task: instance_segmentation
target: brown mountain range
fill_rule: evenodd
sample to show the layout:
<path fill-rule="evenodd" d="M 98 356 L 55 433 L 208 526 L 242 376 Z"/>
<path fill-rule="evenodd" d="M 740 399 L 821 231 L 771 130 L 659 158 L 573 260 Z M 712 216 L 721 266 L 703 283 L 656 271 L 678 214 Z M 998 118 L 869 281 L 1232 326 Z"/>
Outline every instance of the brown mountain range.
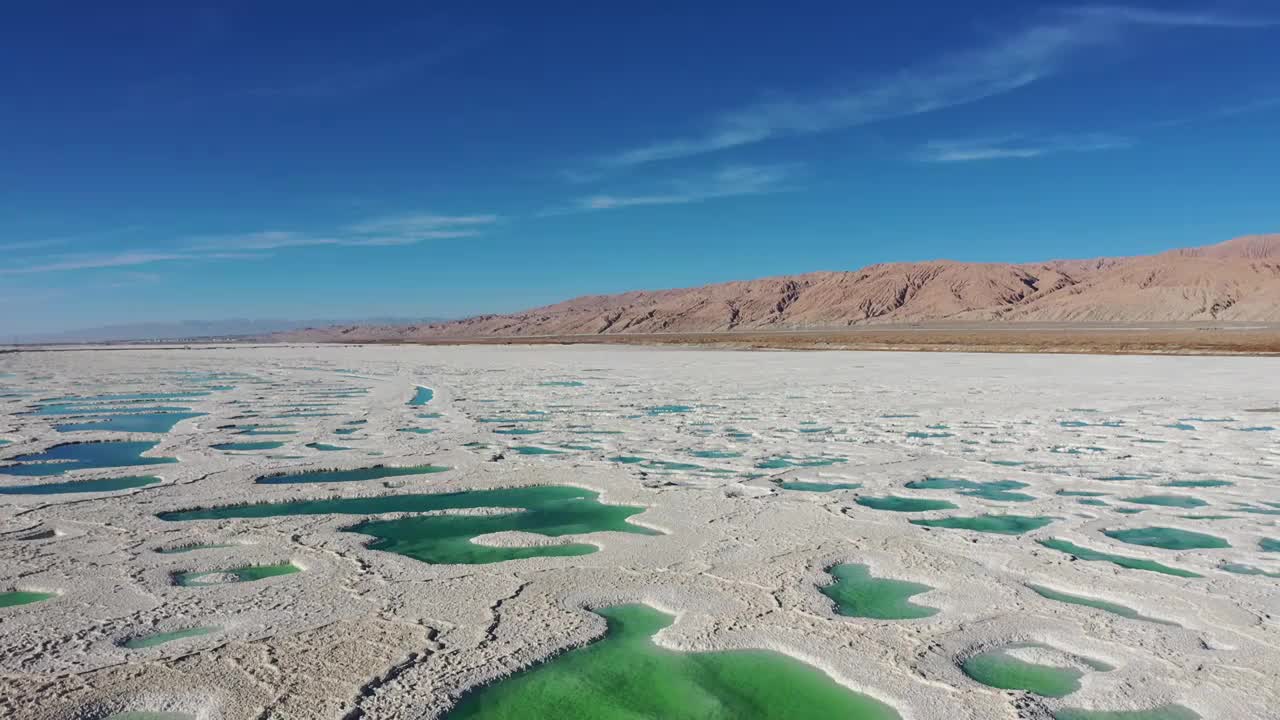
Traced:
<path fill-rule="evenodd" d="M 506 315 L 485 315 L 449 322 L 408 326 L 353 326 L 312 329 L 284 334 L 280 339 L 318 341 L 402 341 L 483 338 L 788 330 L 846 330 L 860 327 L 920 323 L 1167 323 L 1171 322 L 1280 323 L 1280 234 L 1243 237 L 1207 247 L 1174 250 L 1157 255 L 1019 264 L 937 261 L 878 264 L 847 272 L 819 272 L 678 289 L 580 297 L 557 304 Z"/>

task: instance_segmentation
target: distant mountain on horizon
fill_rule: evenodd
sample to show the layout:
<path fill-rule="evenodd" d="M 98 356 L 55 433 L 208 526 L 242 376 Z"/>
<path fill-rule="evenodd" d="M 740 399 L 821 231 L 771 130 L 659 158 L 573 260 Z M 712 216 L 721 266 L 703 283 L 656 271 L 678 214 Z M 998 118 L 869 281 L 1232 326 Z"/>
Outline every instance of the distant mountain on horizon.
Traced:
<path fill-rule="evenodd" d="M 1280 323 L 1280 234 L 1245 236 L 1206 247 L 1177 249 L 1155 255 L 1021 263 L 976 263 L 945 260 L 875 264 L 855 271 L 819 272 L 676 289 L 587 296 L 516 313 L 478 316 L 446 322 L 411 324 L 351 324 L 278 333 L 275 340 L 345 342 L 619 334 L 692 333 L 774 330 L 833 330 L 880 324 L 1066 322 L 1085 323 L 1182 322 L 1208 321 Z"/>
<path fill-rule="evenodd" d="M 404 325 L 416 322 L 443 322 L 442 318 L 417 319 L 390 317 L 375 317 L 358 320 L 322 319 L 300 320 L 234 318 L 219 320 L 194 320 L 170 322 L 149 322 L 115 325 L 58 332 L 18 334 L 12 337 L 0 336 L 0 343 L 27 344 L 87 343 L 110 342 L 185 340 L 220 338 L 242 338 L 267 336 L 276 333 L 313 327 L 349 323 L 377 325 Z"/>

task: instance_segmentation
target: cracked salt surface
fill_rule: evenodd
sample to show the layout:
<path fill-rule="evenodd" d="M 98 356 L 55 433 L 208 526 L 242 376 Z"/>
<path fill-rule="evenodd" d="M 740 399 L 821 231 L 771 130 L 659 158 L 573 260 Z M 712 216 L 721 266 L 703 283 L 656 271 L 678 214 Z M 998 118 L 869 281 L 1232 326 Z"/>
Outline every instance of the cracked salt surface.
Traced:
<path fill-rule="evenodd" d="M 653 641 L 672 651 L 770 650 L 791 657 L 908 718 L 1095 717 L 1178 707 L 1170 717 L 1267 718 L 1280 703 L 1280 602 L 1273 491 L 1280 478 L 1280 442 L 1269 415 L 1280 399 L 1257 380 L 1274 372 L 1269 359 L 701 351 L 602 347 L 271 347 L 22 352 L 0 357 L 10 392 L 0 399 L 0 487 L 135 478 L 162 468 L 157 484 L 103 483 L 97 493 L 0 494 L 0 593 L 37 593 L 41 601 L 0 607 L 0 716 L 38 720 L 130 712 L 174 713 L 198 718 L 314 717 L 439 718 L 466 692 L 602 636 L 605 620 L 589 610 L 641 602 L 675 618 Z M 583 528 L 562 536 L 521 530 L 509 507 L 461 508 L 438 514 L 391 512 L 220 517 L 172 523 L 159 514 L 261 503 L 348 502 L 532 486 L 580 487 L 652 534 Z M 75 440 L 133 442 L 99 464 L 62 456 L 67 416 L 32 412 L 59 399 L 73 409 L 96 397 L 164 399 L 166 392 L 199 414 L 158 435 L 107 427 L 78 431 Z M 979 653 L 1021 645 L 1047 646 L 1067 657 L 1098 659 L 1114 670 L 1085 673 L 1065 697 L 1024 700 L 969 680 L 961 664 Z M 909 620 L 844 616 L 823 592 L 840 564 L 867 566 L 872 577 L 928 586 L 918 604 L 937 612 Z M 396 534 L 415 516 L 452 518 L 439 527 L 482 527 L 463 556 L 519 559 L 473 564 L 426 563 L 404 552 L 353 529 Z M 451 471 L 370 477 L 315 475 L 321 482 L 254 482 L 277 475 L 374 467 L 449 467 Z M 236 569 L 279 566 L 288 561 L 301 573 L 188 588 L 173 583 L 176 573 L 233 581 Z M 554 455 L 521 454 L 522 438 L 495 433 L 494 417 L 538 428 L 538 447 L 573 449 Z M 281 457 L 214 449 L 255 440 L 244 435 L 276 435 Z M 129 650 L 127 640 L 216 626 L 218 632 Z M 1193 488 L 1200 520 L 1166 498 L 1175 487 Z M 1016 516 L 1052 522 L 964 520 L 1011 516 L 1008 491 L 1018 492 Z M 293 407 L 288 426 L 246 423 Z M 1213 535 L 1221 544 L 1178 533 L 1151 536 L 1151 527 Z M 1077 504 L 1103 493 L 1122 502 L 1104 507 Z M 140 459 L 177 458 L 159 468 L 127 464 Z M 428 386 L 430 419 L 412 401 Z M 1156 498 L 1134 516 L 1122 501 Z M 426 419 L 435 433 L 397 433 Z M 805 492 L 806 485 L 852 486 L 837 492 Z M 979 532 L 993 522 L 1020 535 Z M 1194 433 L 1163 426 L 1186 418 Z M 583 377 L 583 386 L 547 385 Z"/>

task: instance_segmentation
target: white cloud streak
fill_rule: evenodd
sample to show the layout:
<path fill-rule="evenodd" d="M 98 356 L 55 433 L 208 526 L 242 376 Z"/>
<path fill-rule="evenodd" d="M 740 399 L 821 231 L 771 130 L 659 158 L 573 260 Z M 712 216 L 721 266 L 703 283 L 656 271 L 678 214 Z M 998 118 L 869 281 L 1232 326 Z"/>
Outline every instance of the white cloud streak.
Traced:
<path fill-rule="evenodd" d="M 134 225 L 107 229 L 97 229 L 90 233 L 80 233 L 58 237 L 0 243 L 0 252 L 18 252 L 28 250 L 38 250 L 47 248 L 78 244 L 85 241 L 98 241 L 123 235 L 134 234 L 140 230 L 142 226 Z"/>
<path fill-rule="evenodd" d="M 124 251 L 116 253 L 91 255 L 87 254 L 63 256 L 59 259 L 43 263 L 21 267 L 0 269 L 0 274 L 13 275 L 95 269 L 130 267 L 161 262 L 184 261 L 197 261 L 227 259 L 256 259 L 263 256 L 241 253 L 193 253 L 150 251 Z"/>
<path fill-rule="evenodd" d="M 0 252 L 12 252 L 35 249 L 41 249 L 65 244 L 67 242 L 62 239 L 41 239 L 43 240 L 20 241 L 0 244 Z"/>
<path fill-rule="evenodd" d="M 1150 127 L 1176 127 L 1195 124 L 1213 120 L 1235 117 L 1274 109 L 1280 106 L 1280 96 L 1262 98 L 1249 102 L 1212 109 L 1200 113 L 1167 119 L 1152 123 Z"/>
<path fill-rule="evenodd" d="M 196 238 L 189 242 L 190 247 L 200 249 L 268 250 L 314 246 L 384 247 L 410 245 L 429 240 L 455 239 L 479 236 L 486 226 L 496 224 L 501 219 L 495 215 L 465 215 L 453 216 L 419 213 L 376 218 L 347 225 L 322 234 L 287 231 L 265 231 L 236 235 Z"/>
<path fill-rule="evenodd" d="M 190 238 L 179 243 L 175 250 L 125 250 L 113 253 L 56 255 L 22 267 L 0 268 L 0 275 L 13 275 L 127 267 L 167 262 L 221 260 L 254 260 L 268 257 L 267 251 L 319 246 L 376 247 L 411 245 L 428 240 L 464 238 L 480 235 L 483 228 L 499 222 L 497 215 L 439 215 L 419 213 L 376 218 L 338 228 L 329 233 L 320 234 L 290 231 L 264 231 L 230 235 Z"/>
<path fill-rule="evenodd" d="M 499 218 L 495 215 L 477 215 L 447 216 L 425 213 L 392 216 L 372 219 L 346 226 L 348 230 L 362 234 L 396 233 L 401 234 L 436 230 L 447 227 L 489 225 L 497 222 Z"/>
<path fill-rule="evenodd" d="M 1118 42 L 1138 27 L 1222 28 L 1260 28 L 1275 24 L 1270 21 L 1207 13 L 1171 12 L 1119 6 L 1096 6 L 1063 11 L 987 46 L 949 55 L 876 78 L 860 86 L 806 99 L 778 99 L 748 105 L 716 116 L 705 132 L 687 137 L 662 140 L 624 150 L 596 159 L 596 170 L 623 168 L 710 153 L 782 137 L 818 133 L 937 111 L 1012 92 L 1062 72 L 1067 63 L 1086 50 Z"/>
<path fill-rule="evenodd" d="M 927 143 L 914 155 L 918 161 L 930 163 L 955 163 L 1017 159 L 1028 159 L 1063 153 L 1079 153 L 1132 148 L 1133 142 L 1127 138 L 1098 134 L 1073 136 L 1027 137 L 1017 136 L 960 140 L 938 140 Z"/>
<path fill-rule="evenodd" d="M 1137 25 L 1191 28 L 1256 29 L 1280 26 L 1280 19 L 1237 15 L 1208 11 L 1179 11 L 1127 6 L 1102 5 L 1073 8 L 1064 11 L 1065 15 L 1114 23 L 1125 23 Z"/>
<path fill-rule="evenodd" d="M 643 206 L 680 205 L 738 196 L 759 195 L 786 191 L 790 180 L 796 175 L 796 165 L 737 165 L 723 168 L 713 173 L 670 181 L 662 188 L 654 192 L 630 194 L 600 194 L 579 198 L 569 208 L 546 211 L 543 215 L 560 215 Z"/>

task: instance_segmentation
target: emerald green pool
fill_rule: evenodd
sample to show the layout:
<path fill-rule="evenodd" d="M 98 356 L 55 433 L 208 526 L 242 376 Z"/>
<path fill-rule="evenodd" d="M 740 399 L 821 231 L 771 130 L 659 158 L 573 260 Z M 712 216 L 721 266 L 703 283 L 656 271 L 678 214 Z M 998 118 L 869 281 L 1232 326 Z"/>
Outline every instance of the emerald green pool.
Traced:
<path fill-rule="evenodd" d="M 906 433 L 906 437 L 913 439 L 941 439 L 953 437 L 953 433 L 945 432 L 933 432 L 911 431 Z"/>
<path fill-rule="evenodd" d="M 1018 489 L 1028 487 L 1027 483 L 1008 481 L 977 482 L 969 480 L 929 477 L 923 480 L 908 482 L 905 487 L 909 489 L 935 490 L 948 489 L 956 490 L 957 494 L 981 498 L 994 501 L 1015 502 L 1033 501 L 1035 496 L 1011 491 Z"/>
<path fill-rule="evenodd" d="M 948 501 L 917 498 L 907 498 L 895 496 L 876 497 L 872 496 L 861 496 L 854 501 L 859 505 L 877 510 L 913 513 L 940 510 L 958 509 L 956 505 Z"/>
<path fill-rule="evenodd" d="M 1280 509 L 1273 507 L 1263 507 L 1237 502 L 1236 507 L 1232 509 L 1237 512 L 1241 512 L 1265 515 L 1280 516 Z"/>
<path fill-rule="evenodd" d="M 1061 697 L 1078 690 L 1084 673 L 1077 669 L 1051 666 L 1027 662 L 1008 654 L 1004 648 L 978 654 L 964 661 L 962 668 L 966 675 L 986 686 L 1009 690 L 1020 690 L 1047 697 Z"/>
<path fill-rule="evenodd" d="M 427 387 L 418 386 L 416 390 L 415 394 L 408 404 L 411 406 L 425 406 L 433 399 L 434 393 L 432 389 Z"/>
<path fill-rule="evenodd" d="M 1280 578 L 1280 572 L 1271 572 L 1251 566 L 1237 563 L 1223 562 L 1218 567 L 1218 569 L 1235 574 L 1273 578 Z"/>
<path fill-rule="evenodd" d="M 796 480 L 798 481 L 783 481 L 779 483 L 780 487 L 786 490 L 824 493 L 842 490 L 851 490 L 861 488 L 861 483 L 827 483 Z"/>
<path fill-rule="evenodd" d="M 260 518 L 292 515 L 414 513 L 473 508 L 510 508 L 512 513 L 493 515 L 416 515 L 395 520 L 362 522 L 343 530 L 375 537 L 368 547 L 401 554 L 429 563 L 481 564 L 536 557 L 575 556 L 596 552 L 596 545 L 584 544 L 520 547 L 491 547 L 472 543 L 472 537 L 504 531 L 523 531 L 552 537 L 610 531 L 650 535 L 662 534 L 627 522 L 629 518 L 642 512 L 644 508 L 601 504 L 593 491 L 567 486 L 536 486 L 530 487 L 429 494 L 419 494 L 246 505 L 158 514 L 160 520 L 179 521 L 236 518 Z"/>
<path fill-rule="evenodd" d="M 697 451 L 691 451 L 690 454 L 695 457 L 707 459 L 728 459 L 741 457 L 743 453 L 737 451 L 715 450 L 701 450 Z"/>
<path fill-rule="evenodd" d="M 1149 527 L 1123 530 L 1104 530 L 1103 534 L 1113 539 L 1130 544 L 1172 550 L 1213 549 L 1230 548 L 1229 543 L 1224 539 L 1206 534 L 1165 527 Z"/>
<path fill-rule="evenodd" d="M 932 590 L 930 586 L 913 582 L 872 577 L 867 566 L 859 564 L 839 564 L 826 571 L 835 578 L 835 582 L 819 588 L 821 592 L 836 603 L 838 613 L 845 616 L 879 619 L 919 619 L 937 614 L 937 609 L 914 604 L 908 598 Z"/>
<path fill-rule="evenodd" d="M 647 461 L 646 457 L 621 455 L 608 458 L 610 461 L 622 464 L 639 464 Z"/>
<path fill-rule="evenodd" d="M 333 452 L 349 450 L 350 448 L 346 447 L 317 442 L 305 444 L 305 447 L 315 450 L 325 452 Z"/>
<path fill-rule="evenodd" d="M 55 425 L 54 429 L 59 432 L 98 431 L 131 432 L 137 433 L 160 434 L 170 432 L 176 424 L 184 420 L 202 416 L 204 413 L 184 412 L 166 412 L 162 413 L 142 413 L 111 415 L 96 417 L 73 423 Z"/>
<path fill-rule="evenodd" d="M 909 523 L 929 527 L 970 530 L 979 532 L 1012 535 L 1020 535 L 1043 527 L 1051 523 L 1056 518 L 1013 515 L 983 515 L 972 517 L 953 517 L 937 519 L 911 519 Z"/>
<path fill-rule="evenodd" d="M 599 641 L 562 654 L 543 663 L 465 695 L 443 720 L 738 720 L 897 720 L 900 716 L 892 708 L 872 698 L 844 688 L 823 673 L 799 661 L 771 651 L 675 652 L 656 645 L 651 637 L 672 623 L 672 617 L 644 605 L 622 605 L 595 611 L 608 621 L 608 633 Z"/>
<path fill-rule="evenodd" d="M 656 416 L 672 414 L 681 414 L 693 411 L 693 407 L 685 405 L 660 405 L 646 408 L 645 413 L 651 416 Z"/>
<path fill-rule="evenodd" d="M 224 582 L 251 582 L 268 578 L 301 572 L 301 568 L 291 563 L 283 563 L 274 565 L 261 565 L 245 566 L 231 569 L 199 572 L 193 571 L 179 573 L 174 576 L 174 584 L 184 587 L 201 587 L 224 584 L 223 580 L 205 580 L 211 576 L 230 575 L 230 579 Z"/>
<path fill-rule="evenodd" d="M 1183 488 L 1211 488 L 1232 486 L 1234 483 L 1228 481 L 1211 479 L 1203 480 L 1191 480 L 1171 481 L 1164 484 L 1166 487 Z"/>
<path fill-rule="evenodd" d="M 1280 553 L 1280 539 L 1264 538 L 1260 540 L 1259 545 L 1260 550 L 1264 552 L 1275 552 Z"/>
<path fill-rule="evenodd" d="M 705 470 L 700 465 L 675 461 L 655 460 L 637 456 L 627 456 L 623 455 L 607 458 L 613 462 L 629 465 L 640 465 L 647 469 L 670 471 L 684 471 Z"/>
<path fill-rule="evenodd" d="M 563 451 L 536 446 L 513 446 L 511 449 L 520 455 L 557 455 L 568 454 Z"/>
<path fill-rule="evenodd" d="M 1197 498 L 1179 495 L 1168 495 L 1159 494 L 1142 496 L 1122 498 L 1125 502 L 1188 509 L 1192 509 L 1206 506 L 1208 503 Z"/>
<path fill-rule="evenodd" d="M 10 459 L 23 464 L 0 467 L 0 475 L 6 474 L 21 476 L 45 476 L 58 475 L 77 470 L 97 469 L 177 463 L 177 458 L 161 457 L 142 457 L 144 453 L 155 447 L 159 443 L 142 441 L 115 441 L 111 442 L 72 443 L 56 445 L 43 452 L 20 455 Z"/>
<path fill-rule="evenodd" d="M 1036 541 L 1040 544 L 1048 548 L 1072 555 L 1081 560 L 1108 562 L 1124 568 L 1154 572 L 1184 578 L 1198 578 L 1203 576 L 1191 571 L 1170 567 L 1154 561 L 1127 557 L 1088 549 L 1060 539 L 1052 538 Z"/>
<path fill-rule="evenodd" d="M 40 416 L 81 416 L 136 413 L 177 413 L 189 411 L 190 407 L 178 406 L 165 406 L 110 403 L 90 403 L 73 402 L 69 403 L 54 403 L 41 406 L 34 414 Z"/>
<path fill-rule="evenodd" d="M 1126 618 L 1166 625 L 1175 625 L 1177 624 L 1143 615 L 1132 609 L 1125 606 L 1093 598 L 1069 594 L 1038 585 L 1028 583 L 1027 587 L 1046 599 L 1098 609 Z"/>
<path fill-rule="evenodd" d="M 0 593 L 0 608 L 18 606 L 42 601 L 55 597 L 56 593 L 52 593 L 29 591 L 12 591 Z"/>
<path fill-rule="evenodd" d="M 846 458 L 830 457 L 823 457 L 801 458 L 784 455 L 759 461 L 753 466 L 758 469 L 782 469 L 798 467 L 823 467 L 847 462 Z"/>
<path fill-rule="evenodd" d="M 323 483 L 334 482 L 357 482 L 403 476 L 438 473 L 448 471 L 448 467 L 431 465 L 398 467 L 377 465 L 370 467 L 347 470 L 324 470 L 295 473 L 285 473 L 259 477 L 254 481 L 261 484 Z"/>
<path fill-rule="evenodd" d="M 1201 716 L 1188 708 L 1176 705 L 1168 705 L 1148 710 L 1132 711 L 1107 711 L 1068 709 L 1059 710 L 1053 714 L 1054 720 L 1200 720 Z"/>
<path fill-rule="evenodd" d="M 156 646 L 182 639 L 206 635 L 217 631 L 221 628 L 215 626 L 207 626 L 203 627 L 194 627 L 170 632 L 158 633 L 131 638 L 122 644 L 126 649 L 142 649 Z"/>
<path fill-rule="evenodd" d="M 161 478 L 150 476 L 129 477 L 59 482 L 10 486 L 0 486 L 0 495 L 29 494 L 37 495 L 100 492 L 105 492 L 136 488 L 161 482 Z"/>

